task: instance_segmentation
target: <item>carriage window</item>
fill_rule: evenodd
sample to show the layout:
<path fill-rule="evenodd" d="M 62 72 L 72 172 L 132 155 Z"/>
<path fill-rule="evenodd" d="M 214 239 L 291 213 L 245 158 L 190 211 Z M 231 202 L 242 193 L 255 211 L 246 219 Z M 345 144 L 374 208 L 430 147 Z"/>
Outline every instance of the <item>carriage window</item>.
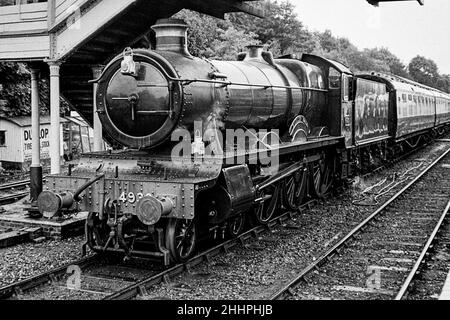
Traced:
<path fill-rule="evenodd" d="M 412 98 L 412 95 L 408 95 L 408 100 L 410 101 L 414 100 Z"/>
<path fill-rule="evenodd" d="M 6 145 L 6 131 L 0 131 L 0 147 L 5 147 Z"/>
<path fill-rule="evenodd" d="M 339 89 L 340 87 L 340 79 L 341 75 L 340 74 L 336 69 L 332 68 L 330 68 L 329 73 L 329 89 Z"/>
<path fill-rule="evenodd" d="M 0 0 L 0 7 L 5 6 L 9 6 L 23 4 L 27 4 L 38 3 L 47 2 L 47 0 L 19 0 L 21 1 L 13 0 Z"/>
<path fill-rule="evenodd" d="M 403 102 L 407 102 L 407 95 L 406 94 L 402 94 L 402 98 Z"/>

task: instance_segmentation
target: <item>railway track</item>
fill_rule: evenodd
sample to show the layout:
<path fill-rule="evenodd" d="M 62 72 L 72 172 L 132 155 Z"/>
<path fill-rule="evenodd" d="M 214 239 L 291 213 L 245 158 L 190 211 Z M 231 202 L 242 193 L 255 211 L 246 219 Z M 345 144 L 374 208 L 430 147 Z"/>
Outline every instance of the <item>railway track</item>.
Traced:
<path fill-rule="evenodd" d="M 296 278 L 284 286 L 271 297 L 271 300 L 292 299 L 403 299 L 411 288 L 420 267 L 448 216 L 450 205 L 450 182 L 447 178 L 450 172 L 450 148 L 406 186 L 391 198 L 329 250 L 299 273 Z"/>
<path fill-rule="evenodd" d="M 105 257 L 95 254 L 81 259 L 60 267 L 22 281 L 2 288 L 0 288 L 0 299 L 25 300 L 55 300 L 59 299 L 70 300 L 99 300 L 142 280 L 158 273 L 162 267 L 152 264 L 152 262 L 145 260 L 137 259 L 126 261 L 122 259 L 110 257 Z"/>
<path fill-rule="evenodd" d="M 22 189 L 28 187 L 30 184 L 30 180 L 21 180 L 23 181 L 18 181 L 4 184 L 0 185 L 0 191 L 6 191 L 16 189 Z"/>
<path fill-rule="evenodd" d="M 258 226 L 244 233 L 237 238 L 229 240 L 203 252 L 185 263 L 179 264 L 162 272 L 133 285 L 105 298 L 105 300 L 130 300 L 140 295 L 142 296 L 146 296 L 149 288 L 163 282 L 169 282 L 170 278 L 174 277 L 184 272 L 190 272 L 191 269 L 205 262 L 209 263 L 212 258 L 222 253 L 226 253 L 231 249 L 239 244 L 244 245 L 246 241 L 257 237 L 261 234 L 267 231 L 271 231 L 276 225 L 283 225 L 287 222 L 292 219 L 295 213 L 291 212 L 285 212 L 285 213 L 273 219 L 266 226 Z M 299 211 L 303 210 L 312 206 L 316 201 L 312 200 L 301 207 Z"/>
<path fill-rule="evenodd" d="M 29 195 L 29 191 L 23 191 L 28 188 L 30 184 L 30 180 L 23 180 L 21 181 L 13 182 L 0 185 L 0 205 L 3 205 L 11 203 L 21 199 Z"/>
<path fill-rule="evenodd" d="M 180 274 L 200 264 L 208 261 L 219 254 L 228 252 L 232 248 L 262 234 L 278 225 L 283 225 L 296 214 L 292 212 L 287 212 L 271 220 L 266 226 L 258 226 L 244 233 L 237 238 L 229 240 L 204 251 L 185 263 L 178 264 L 168 269 L 160 270 L 161 266 L 152 264 L 149 269 L 149 261 L 133 259 L 132 261 L 115 263 L 102 259 L 99 255 L 94 255 L 17 283 L 5 287 L 0 289 L 0 299 L 23 298 L 28 299 L 48 299 L 47 293 L 52 291 L 51 296 L 64 297 L 70 299 L 89 299 L 122 300 L 132 299 L 140 295 L 145 295 L 150 287 L 163 282 L 167 282 L 170 278 Z M 77 288 L 68 287 L 68 272 L 79 272 L 81 279 L 81 287 Z M 301 209 L 309 208 L 317 201 L 313 200 L 303 205 Z"/>
<path fill-rule="evenodd" d="M 448 276 L 449 270 L 448 262 L 450 259 L 450 225 L 447 220 L 444 225 L 429 250 L 422 264 L 415 275 L 411 284 L 408 288 L 407 293 L 403 299 L 410 300 L 435 300 L 439 299 Z"/>

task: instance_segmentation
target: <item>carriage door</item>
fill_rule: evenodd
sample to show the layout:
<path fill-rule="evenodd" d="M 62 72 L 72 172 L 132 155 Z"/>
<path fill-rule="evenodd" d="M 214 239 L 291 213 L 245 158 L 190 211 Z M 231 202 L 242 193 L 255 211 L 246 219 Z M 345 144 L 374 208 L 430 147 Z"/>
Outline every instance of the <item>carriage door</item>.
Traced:
<path fill-rule="evenodd" d="M 349 147 L 353 145 L 353 121 L 354 117 L 353 110 L 354 110 L 353 105 L 353 96 L 352 92 L 353 82 L 353 77 L 348 74 L 342 74 L 342 95 L 341 106 L 342 104 L 341 111 L 341 133 L 345 138 L 346 146 Z"/>

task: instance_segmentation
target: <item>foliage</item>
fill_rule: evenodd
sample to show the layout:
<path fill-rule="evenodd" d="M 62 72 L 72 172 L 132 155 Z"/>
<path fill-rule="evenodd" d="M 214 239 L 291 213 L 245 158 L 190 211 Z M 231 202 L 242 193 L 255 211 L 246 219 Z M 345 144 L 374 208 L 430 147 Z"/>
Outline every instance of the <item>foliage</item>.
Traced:
<path fill-rule="evenodd" d="M 5 104 L 0 106 L 0 116 L 9 117 L 25 116 L 31 114 L 31 75 L 30 71 L 26 65 L 21 63 L 2 62 L 0 65 L 0 100 L 4 100 Z M 49 113 L 49 86 L 48 79 L 43 78 L 39 82 L 39 102 L 40 113 L 43 115 Z M 62 113 L 70 107 L 65 101 L 61 99 L 61 107 Z"/>
<path fill-rule="evenodd" d="M 412 59 L 409 65 L 409 71 L 412 77 L 417 81 L 426 85 L 431 86 L 436 86 L 440 76 L 438 72 L 438 68 L 435 62 L 431 60 L 421 56 L 417 56 Z"/>
<path fill-rule="evenodd" d="M 299 52 L 312 52 L 316 45 L 315 39 L 311 38 L 311 33 L 305 28 L 295 12 L 295 6 L 288 1 L 266 1 L 266 18 L 262 19 L 241 13 L 233 14 L 228 15 L 228 19 L 239 29 L 249 32 L 253 32 L 257 35 L 257 39 L 271 47 L 276 47 L 278 52 L 274 52 L 275 55 L 281 55 Z"/>
<path fill-rule="evenodd" d="M 406 67 L 397 56 L 392 53 L 386 48 L 377 48 L 373 49 L 366 49 L 365 51 L 368 56 L 376 60 L 377 63 L 385 65 L 388 69 L 388 72 L 395 75 L 407 78 L 411 78 Z"/>
<path fill-rule="evenodd" d="M 0 84 L 1 88 L 0 93 L 0 100 L 6 101 L 6 105 L 4 105 L 0 111 L 0 116 L 12 117 L 30 114 L 31 106 L 31 96 L 30 77 L 30 73 L 26 66 L 22 64 L 8 63 L 0 63 Z M 40 83 L 40 109 L 43 114 L 47 111 L 45 101 L 45 83 Z"/>
<path fill-rule="evenodd" d="M 438 80 L 437 83 L 437 88 L 443 91 L 450 93 L 450 75 L 441 75 Z"/>
<path fill-rule="evenodd" d="M 189 26 L 188 41 L 189 50 L 192 55 L 207 58 L 225 60 L 235 60 L 239 52 L 244 51 L 245 47 L 251 44 L 259 44 L 255 33 L 236 29 L 229 20 L 225 20 L 217 19 L 188 10 L 183 10 L 176 15 L 177 18 L 184 19 Z"/>

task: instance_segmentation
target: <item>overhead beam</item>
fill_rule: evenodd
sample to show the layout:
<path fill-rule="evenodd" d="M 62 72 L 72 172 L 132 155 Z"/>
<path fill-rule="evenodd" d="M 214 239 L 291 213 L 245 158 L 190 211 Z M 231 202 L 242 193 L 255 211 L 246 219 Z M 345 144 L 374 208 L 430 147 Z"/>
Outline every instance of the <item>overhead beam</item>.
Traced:
<path fill-rule="evenodd" d="M 423 6 L 424 4 L 424 0 L 368 0 L 366 1 L 372 5 L 377 6 L 378 6 L 380 2 L 392 2 L 409 1 L 418 1 L 419 4 Z"/>
<path fill-rule="evenodd" d="M 233 8 L 239 11 L 256 16 L 262 18 L 266 17 L 265 16 L 265 11 L 262 7 L 262 5 L 259 9 L 257 6 L 244 2 L 240 1 L 237 1 L 234 5 L 233 3 Z M 256 0 L 251 0 L 254 1 Z"/>
<path fill-rule="evenodd" d="M 247 2 L 257 2 L 262 4 L 261 0 L 252 0 L 248 1 L 236 0 L 216 0 L 213 2 L 202 0 L 190 0 L 188 5 L 185 6 L 186 8 L 206 14 L 214 16 L 219 18 L 223 18 L 225 13 L 234 12 L 242 12 L 262 18 L 264 18 L 265 14 L 265 10 L 263 9 L 263 5 L 257 6 Z"/>

